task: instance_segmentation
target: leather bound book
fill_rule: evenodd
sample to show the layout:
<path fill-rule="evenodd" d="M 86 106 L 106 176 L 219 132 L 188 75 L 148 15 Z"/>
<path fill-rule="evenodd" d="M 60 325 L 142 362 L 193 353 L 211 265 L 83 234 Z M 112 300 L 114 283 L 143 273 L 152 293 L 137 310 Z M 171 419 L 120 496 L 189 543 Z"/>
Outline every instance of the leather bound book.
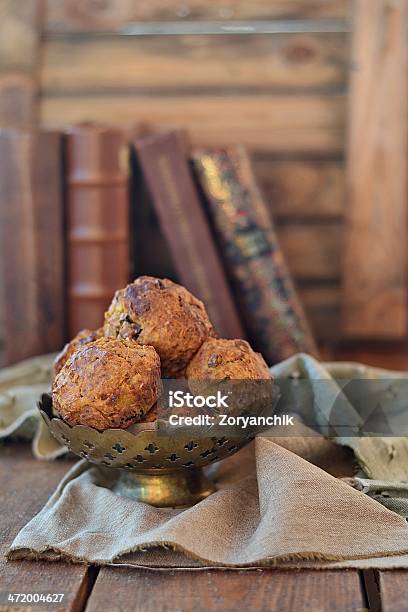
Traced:
<path fill-rule="evenodd" d="M 207 201 L 209 213 L 229 271 L 235 286 L 243 317 L 255 348 L 261 352 L 271 365 L 298 352 L 304 352 L 317 356 L 318 352 L 283 256 L 269 212 L 255 180 L 248 155 L 243 147 L 235 146 L 212 151 L 195 151 L 193 155 L 195 171 Z"/>
<path fill-rule="evenodd" d="M 129 251 L 129 160 L 126 134 L 117 128 L 86 124 L 73 127 L 66 136 L 67 194 L 67 244 L 68 266 L 68 322 L 70 338 L 83 328 L 97 329 L 102 325 L 104 313 L 117 289 L 126 285 L 129 281 L 130 260 Z"/>
<path fill-rule="evenodd" d="M 64 317 L 63 211 L 62 194 L 62 136 L 59 132 L 34 130 L 0 130 L 0 229 L 1 339 L 0 358 L 3 365 L 13 363 L 28 357 L 60 349 L 65 340 Z"/>
<path fill-rule="evenodd" d="M 163 232 L 168 243 L 180 281 L 195 295 L 203 301 L 215 328 L 220 335 L 227 338 L 244 338 L 244 332 L 226 278 L 222 265 L 194 184 L 188 159 L 188 141 L 186 132 L 177 130 L 134 140 L 137 159 L 140 165 Z"/>

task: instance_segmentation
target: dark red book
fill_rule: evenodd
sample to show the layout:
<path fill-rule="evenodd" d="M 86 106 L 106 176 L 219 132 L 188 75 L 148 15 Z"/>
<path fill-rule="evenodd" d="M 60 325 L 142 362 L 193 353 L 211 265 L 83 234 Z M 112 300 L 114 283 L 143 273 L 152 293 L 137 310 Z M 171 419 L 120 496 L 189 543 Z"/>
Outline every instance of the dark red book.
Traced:
<path fill-rule="evenodd" d="M 235 286 L 237 298 L 254 347 L 261 352 L 269 364 L 285 359 L 298 352 L 306 352 L 317 357 L 318 352 L 288 270 L 268 209 L 256 182 L 248 155 L 243 147 L 236 146 L 209 151 L 196 151 L 193 156 L 195 169 L 207 201 L 209 213 L 224 256 L 228 271 Z"/>
<path fill-rule="evenodd" d="M 1 340 L 0 359 L 3 364 L 9 364 L 28 357 L 60 349 L 65 340 L 64 317 L 63 209 L 62 190 L 62 135 L 54 131 L 23 130 L 1 130 L 0 135 L 0 228 Z"/>
<path fill-rule="evenodd" d="M 69 335 L 73 336 L 82 328 L 96 329 L 102 325 L 105 311 L 109 305 L 115 291 L 128 283 L 130 266 L 129 245 L 129 160 L 126 134 L 117 128 L 93 125 L 79 125 L 72 128 L 67 135 L 67 244 L 68 266 L 68 311 Z"/>
<path fill-rule="evenodd" d="M 227 338 L 244 338 L 244 333 L 215 244 L 193 181 L 188 159 L 188 140 L 185 131 L 173 131 L 134 140 L 137 159 L 140 165 L 163 232 L 170 248 L 180 281 L 195 295 L 204 302 L 214 326 L 220 335 Z"/>

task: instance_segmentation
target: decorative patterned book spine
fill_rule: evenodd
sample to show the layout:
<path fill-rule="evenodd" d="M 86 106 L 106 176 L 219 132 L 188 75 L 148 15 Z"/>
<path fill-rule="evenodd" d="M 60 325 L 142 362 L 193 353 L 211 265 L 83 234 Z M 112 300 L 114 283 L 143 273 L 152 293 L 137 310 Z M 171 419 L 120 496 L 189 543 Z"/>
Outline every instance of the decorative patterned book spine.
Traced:
<path fill-rule="evenodd" d="M 248 155 L 243 147 L 236 146 L 212 151 L 195 151 L 193 156 L 194 166 L 207 201 L 210 215 L 224 255 L 226 264 L 235 287 L 242 313 L 255 348 L 261 352 L 270 364 L 284 359 L 300 351 L 316 356 L 318 352 L 305 318 L 301 304 L 297 296 L 279 244 L 268 210 L 255 180 Z"/>
<path fill-rule="evenodd" d="M 125 134 L 120 129 L 91 125 L 78 125 L 71 129 L 67 136 L 67 180 L 68 184 L 67 213 L 68 289 L 68 310 L 69 332 L 71 337 L 83 328 L 97 329 L 102 325 L 104 313 L 108 306 L 116 289 L 125 286 L 129 280 L 129 170 L 128 147 Z"/>
<path fill-rule="evenodd" d="M 24 130 L 1 130 L 0 135 L 0 232 L 1 338 L 0 358 L 3 364 L 9 364 L 31 356 L 60 349 L 65 340 L 64 317 L 63 209 L 62 198 L 62 138 L 60 133 L 52 131 Z"/>
<path fill-rule="evenodd" d="M 135 140 L 136 155 L 141 167 L 162 229 L 170 248 L 180 281 L 194 294 L 204 302 L 214 325 L 220 335 L 227 338 L 243 338 L 244 334 L 211 233 L 194 184 L 187 156 L 188 151 L 187 134 L 182 131 L 174 131 Z"/>

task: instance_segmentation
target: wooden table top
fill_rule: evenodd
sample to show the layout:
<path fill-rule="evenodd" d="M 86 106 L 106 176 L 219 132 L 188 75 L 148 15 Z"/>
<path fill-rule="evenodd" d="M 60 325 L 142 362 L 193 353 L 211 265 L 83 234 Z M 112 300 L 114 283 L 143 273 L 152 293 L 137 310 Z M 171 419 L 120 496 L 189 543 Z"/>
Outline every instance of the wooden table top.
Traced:
<path fill-rule="evenodd" d="M 134 610 L 153 611 L 205 611 L 276 610 L 280 612 L 293 611 L 349 611 L 378 610 L 397 612 L 408 610 L 408 571 L 399 570 L 375 571 L 340 570 L 332 571 L 285 571 L 274 569 L 237 571 L 223 570 L 206 570 L 192 571 L 170 570 L 163 571 L 113 567 L 98 568 L 90 566 L 54 562 L 4 561 L 4 554 L 20 528 L 40 510 L 73 461 L 67 459 L 50 462 L 34 460 L 29 444 L 8 443 L 0 447 L 0 488 L 2 500 L 0 515 L 0 592 L 44 592 L 65 593 L 63 603 L 30 608 L 29 604 L 10 604 L 8 608 L 0 606 L 0 610 L 60 610 L 98 612 L 106 610 L 118 612 Z"/>

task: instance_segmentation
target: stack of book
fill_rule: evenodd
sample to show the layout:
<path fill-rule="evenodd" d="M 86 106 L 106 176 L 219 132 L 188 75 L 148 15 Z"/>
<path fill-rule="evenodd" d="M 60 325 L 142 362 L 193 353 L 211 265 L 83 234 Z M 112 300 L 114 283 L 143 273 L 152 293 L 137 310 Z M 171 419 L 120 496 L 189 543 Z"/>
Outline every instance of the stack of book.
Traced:
<path fill-rule="evenodd" d="M 156 275 L 174 268 L 176 278 L 203 301 L 219 334 L 231 338 L 248 338 L 271 365 L 299 351 L 317 355 L 317 350 L 282 254 L 268 209 L 255 180 L 248 155 L 242 147 L 211 150 L 191 150 L 186 132 L 181 130 L 129 138 L 125 132 L 117 128 L 84 124 L 73 127 L 63 134 L 42 131 L 28 132 L 14 131 L 0 132 L 0 264 L 1 268 L 0 311 L 3 322 L 1 335 L 3 363 L 56 349 L 81 329 L 98 327 L 115 290 L 127 284 L 134 272 L 147 273 L 146 262 L 154 259 Z M 144 223 L 147 215 L 153 215 L 161 227 L 163 243 L 152 242 Z"/>

